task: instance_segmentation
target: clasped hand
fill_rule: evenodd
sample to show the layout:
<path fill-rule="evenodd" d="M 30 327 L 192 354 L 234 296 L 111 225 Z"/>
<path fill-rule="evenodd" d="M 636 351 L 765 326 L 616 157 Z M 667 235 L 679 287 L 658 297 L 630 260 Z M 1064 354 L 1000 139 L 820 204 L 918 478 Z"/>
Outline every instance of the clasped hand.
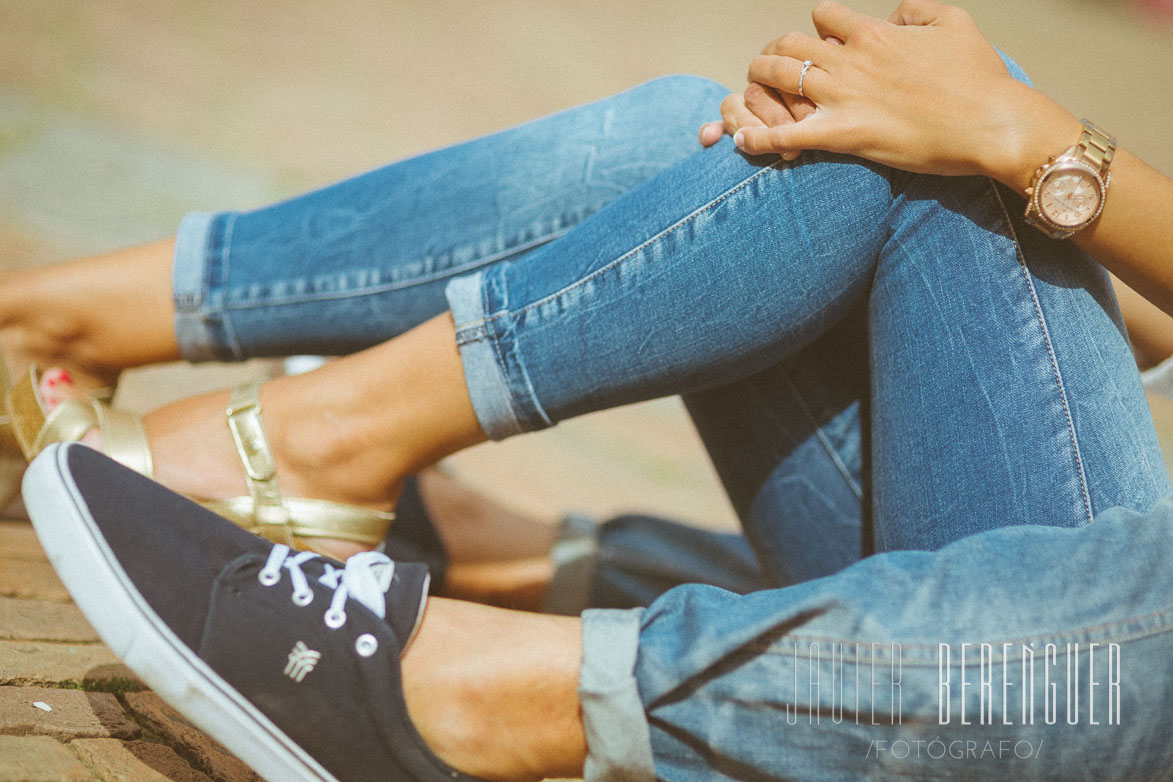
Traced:
<path fill-rule="evenodd" d="M 1031 89 L 1012 78 L 1001 58 L 966 11 L 934 0 L 905 0 L 887 20 L 876 19 L 829 0 L 816 5 L 812 15 L 818 37 L 792 32 L 770 42 L 750 64 L 746 90 L 729 95 L 721 105 L 722 121 L 704 124 L 699 135 L 702 145 L 711 146 L 725 133 L 733 134 L 736 145 L 749 154 L 778 153 L 790 161 L 809 148 L 855 155 L 905 170 L 941 174 L 985 174 L 998 177 L 1017 165 L 1019 125 L 1014 96 Z M 799 80 L 805 60 L 812 61 L 801 83 L 803 96 L 799 96 Z"/>

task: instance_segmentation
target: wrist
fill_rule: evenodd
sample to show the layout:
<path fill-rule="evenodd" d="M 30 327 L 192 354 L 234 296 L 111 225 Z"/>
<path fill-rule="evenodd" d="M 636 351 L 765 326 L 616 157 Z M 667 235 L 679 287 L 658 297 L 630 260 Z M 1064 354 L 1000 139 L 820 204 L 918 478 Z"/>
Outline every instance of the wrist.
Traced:
<path fill-rule="evenodd" d="M 1082 126 L 1078 118 L 1038 91 L 1016 81 L 1014 89 L 1000 101 L 1001 112 L 1006 117 L 1000 126 L 983 145 L 988 152 L 980 163 L 984 173 L 1023 195 L 1030 185 L 1035 172 L 1051 158 L 1076 143 L 1080 137 Z"/>

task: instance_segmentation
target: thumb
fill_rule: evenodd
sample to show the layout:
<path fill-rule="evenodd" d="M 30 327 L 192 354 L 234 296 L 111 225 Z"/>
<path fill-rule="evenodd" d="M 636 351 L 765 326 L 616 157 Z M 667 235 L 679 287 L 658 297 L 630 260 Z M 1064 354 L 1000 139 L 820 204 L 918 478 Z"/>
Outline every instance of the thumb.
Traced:
<path fill-rule="evenodd" d="M 790 160 L 797 156 L 789 153 L 796 153 L 806 149 L 819 148 L 822 135 L 812 117 L 802 121 L 774 127 L 746 127 L 738 130 L 734 137 L 734 141 L 738 148 L 750 155 L 780 154 Z"/>

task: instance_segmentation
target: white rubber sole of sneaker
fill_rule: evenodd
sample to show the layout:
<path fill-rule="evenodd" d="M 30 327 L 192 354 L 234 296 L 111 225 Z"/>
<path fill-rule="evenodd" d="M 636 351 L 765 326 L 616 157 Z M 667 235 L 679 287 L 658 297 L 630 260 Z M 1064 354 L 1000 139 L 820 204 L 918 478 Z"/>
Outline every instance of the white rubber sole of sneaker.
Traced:
<path fill-rule="evenodd" d="M 63 467 L 64 449 L 55 445 L 47 449 L 29 468 L 24 481 L 26 505 L 42 546 L 73 599 L 107 645 L 154 692 L 270 782 L 339 782 L 177 638 L 146 602 L 126 574 L 95 525 L 70 475 Z"/>

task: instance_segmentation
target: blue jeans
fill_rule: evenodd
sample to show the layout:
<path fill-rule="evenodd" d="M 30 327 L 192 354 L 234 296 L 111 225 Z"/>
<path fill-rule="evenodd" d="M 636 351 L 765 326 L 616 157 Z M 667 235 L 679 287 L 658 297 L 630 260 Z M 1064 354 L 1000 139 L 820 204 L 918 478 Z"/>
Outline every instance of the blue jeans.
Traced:
<path fill-rule="evenodd" d="M 985 179 L 914 176 L 832 155 L 808 153 L 796 164 L 744 158 L 727 142 L 696 152 L 694 128 L 714 114 L 720 89 L 706 82 L 680 78 L 658 81 L 603 102 L 384 169 L 253 214 L 192 215 L 181 227 L 176 260 L 177 333 L 190 358 L 349 351 L 387 339 L 449 306 L 454 316 L 470 396 L 483 428 L 493 438 L 534 430 L 591 410 L 672 393 L 683 393 L 774 589 L 741 596 L 701 586 L 679 586 L 644 610 L 584 614 L 583 702 L 591 778 L 740 779 L 972 778 L 1159 779 L 1173 764 L 1162 716 L 1173 712 L 1173 568 L 1173 502 L 1143 396 L 1104 272 L 1069 243 L 1051 242 L 1021 224 L 1019 199 Z"/>

